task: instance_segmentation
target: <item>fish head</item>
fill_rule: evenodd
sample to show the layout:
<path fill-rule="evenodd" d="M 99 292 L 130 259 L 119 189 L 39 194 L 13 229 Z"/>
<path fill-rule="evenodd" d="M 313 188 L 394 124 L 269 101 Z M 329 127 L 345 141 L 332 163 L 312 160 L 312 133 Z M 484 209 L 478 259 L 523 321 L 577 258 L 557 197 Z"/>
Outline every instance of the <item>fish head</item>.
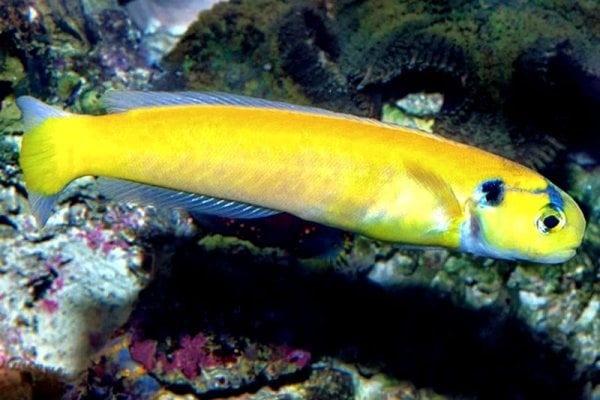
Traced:
<path fill-rule="evenodd" d="M 586 221 L 580 208 L 572 198 L 553 184 L 545 180 L 546 187 L 534 190 L 508 186 L 502 179 L 491 179 L 480 184 L 467 202 L 465 213 L 466 218 L 461 227 L 461 249 L 474 254 L 489 257 L 514 260 L 523 260 L 542 263 L 562 263 L 573 257 L 582 240 L 586 225 Z"/>

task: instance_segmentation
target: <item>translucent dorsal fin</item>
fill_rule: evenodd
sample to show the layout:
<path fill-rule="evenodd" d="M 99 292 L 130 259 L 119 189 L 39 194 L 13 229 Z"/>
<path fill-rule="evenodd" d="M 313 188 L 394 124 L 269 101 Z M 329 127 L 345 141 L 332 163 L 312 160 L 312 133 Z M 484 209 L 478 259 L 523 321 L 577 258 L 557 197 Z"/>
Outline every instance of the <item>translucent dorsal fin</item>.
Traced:
<path fill-rule="evenodd" d="M 398 125 L 369 118 L 336 112 L 315 107 L 291 104 L 283 102 L 261 99 L 240 95 L 217 92 L 195 92 L 191 91 L 169 92 L 137 91 L 108 91 L 103 98 L 104 103 L 109 113 L 117 113 L 138 108 L 195 105 L 228 105 L 242 107 L 249 107 L 275 109 L 302 113 L 322 115 L 336 118 L 347 119 L 390 128 L 401 129 Z M 448 141 L 437 135 L 416 129 L 411 129 L 414 133 L 434 138 L 441 141 Z"/>
<path fill-rule="evenodd" d="M 278 109 L 335 116 L 344 117 L 352 117 L 352 116 L 314 107 L 297 105 L 281 102 L 219 92 L 163 92 L 141 91 L 109 91 L 104 95 L 103 100 L 109 112 L 123 112 L 131 109 L 148 107 L 194 105 L 226 105 Z"/>

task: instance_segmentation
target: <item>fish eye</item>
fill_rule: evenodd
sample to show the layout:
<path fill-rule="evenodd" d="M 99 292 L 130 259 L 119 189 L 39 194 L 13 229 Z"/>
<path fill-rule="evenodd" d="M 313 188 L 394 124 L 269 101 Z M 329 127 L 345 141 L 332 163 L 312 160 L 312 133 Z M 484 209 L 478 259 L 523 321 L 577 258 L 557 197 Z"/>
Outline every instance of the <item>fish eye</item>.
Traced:
<path fill-rule="evenodd" d="M 499 179 L 494 179 L 487 181 L 483 182 L 478 189 L 479 195 L 479 203 L 488 206 L 497 206 L 503 202 L 505 191 L 505 186 L 503 181 Z"/>
<path fill-rule="evenodd" d="M 541 233 L 546 234 L 558 231 L 562 229 L 566 223 L 566 219 L 564 213 L 557 207 L 551 204 L 543 209 L 537 221 L 537 228 Z"/>

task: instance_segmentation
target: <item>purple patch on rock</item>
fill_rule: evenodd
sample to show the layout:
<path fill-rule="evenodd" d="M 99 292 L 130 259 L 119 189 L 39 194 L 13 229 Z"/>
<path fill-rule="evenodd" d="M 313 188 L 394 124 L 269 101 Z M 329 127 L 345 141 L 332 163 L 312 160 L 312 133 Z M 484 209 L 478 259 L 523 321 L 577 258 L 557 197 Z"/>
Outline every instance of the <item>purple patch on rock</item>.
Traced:
<path fill-rule="evenodd" d="M 188 335 L 182 337 L 180 343 L 181 348 L 173 352 L 171 358 L 172 361 L 169 362 L 166 355 L 162 353 L 159 355 L 158 360 L 161 364 L 165 372 L 169 373 L 178 370 L 182 372 L 187 379 L 193 379 L 197 377 L 201 367 L 205 366 L 214 365 L 214 358 L 202 348 L 207 343 L 207 339 L 201 332 L 192 338 Z"/>
<path fill-rule="evenodd" d="M 297 349 L 299 350 L 293 350 L 288 353 L 286 357 L 286 361 L 294 364 L 300 368 L 304 368 L 310 363 L 311 359 L 311 354 L 306 351 Z"/>
<path fill-rule="evenodd" d="M 156 364 L 156 349 L 157 345 L 156 341 L 152 340 L 145 340 L 136 342 L 131 345 L 130 350 L 131 356 L 133 360 L 141 364 L 148 371 L 152 371 Z"/>
<path fill-rule="evenodd" d="M 42 309 L 50 314 L 52 314 L 57 311 L 59 307 L 58 302 L 54 300 L 44 299 L 40 302 L 40 306 Z"/>

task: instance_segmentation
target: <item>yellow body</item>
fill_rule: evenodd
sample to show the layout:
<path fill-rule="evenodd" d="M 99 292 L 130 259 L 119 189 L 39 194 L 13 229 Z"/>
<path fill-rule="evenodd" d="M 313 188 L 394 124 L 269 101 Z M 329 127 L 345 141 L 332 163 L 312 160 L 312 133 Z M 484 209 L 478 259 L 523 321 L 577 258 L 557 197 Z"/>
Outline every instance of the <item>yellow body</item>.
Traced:
<path fill-rule="evenodd" d="M 461 225 L 477 211 L 473 207 L 475 190 L 482 181 L 501 178 L 507 187 L 505 199 L 511 207 L 534 213 L 527 221 L 515 222 L 515 232 L 502 232 L 509 236 L 519 235 L 519 225 L 535 225 L 538 211 L 549 202 L 547 193 L 543 192 L 549 184 L 545 178 L 528 168 L 478 149 L 413 130 L 340 115 L 312 114 L 290 110 L 224 105 L 190 105 L 141 108 L 121 113 L 98 116 L 74 115 L 48 118 L 23 138 L 21 164 L 28 190 L 45 195 L 57 194 L 70 180 L 87 175 L 113 177 L 225 199 L 243 202 L 290 213 L 305 219 L 361 233 L 382 240 L 432 246 L 461 248 Z M 564 212 L 576 225 L 564 239 L 571 250 L 580 243 L 585 223 L 577 206 L 563 191 L 559 194 L 566 196 L 569 209 Z"/>

